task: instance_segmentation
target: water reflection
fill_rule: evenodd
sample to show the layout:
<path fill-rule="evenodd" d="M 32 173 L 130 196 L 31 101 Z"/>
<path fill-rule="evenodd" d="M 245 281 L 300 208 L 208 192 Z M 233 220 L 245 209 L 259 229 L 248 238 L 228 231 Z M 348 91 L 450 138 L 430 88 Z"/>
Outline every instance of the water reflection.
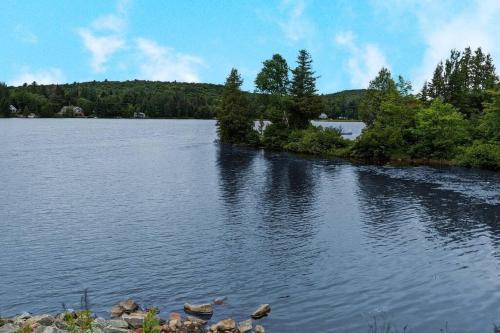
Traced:
<path fill-rule="evenodd" d="M 365 224 L 371 228 L 370 236 L 381 239 L 386 239 L 392 237 L 400 237 L 400 228 L 410 223 L 425 227 L 426 237 L 431 240 L 437 238 L 443 239 L 445 245 L 449 243 L 456 247 L 482 237 L 487 236 L 495 246 L 497 256 L 500 237 L 500 206 L 471 199 L 457 192 L 441 188 L 431 183 L 419 182 L 411 180 L 393 178 L 389 183 L 386 174 L 380 174 L 364 170 L 358 170 L 359 198 Z"/>

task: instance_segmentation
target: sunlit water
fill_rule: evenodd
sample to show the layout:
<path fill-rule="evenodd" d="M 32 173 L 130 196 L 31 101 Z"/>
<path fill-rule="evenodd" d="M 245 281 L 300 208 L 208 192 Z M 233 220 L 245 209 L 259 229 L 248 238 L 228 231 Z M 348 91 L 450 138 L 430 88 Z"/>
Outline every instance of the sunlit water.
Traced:
<path fill-rule="evenodd" d="M 492 332 L 494 323 L 500 324 L 500 175 L 488 172 L 462 169 L 404 168 L 359 165 L 282 153 L 224 147 L 215 144 L 216 133 L 214 121 L 174 120 L 73 120 L 13 119 L 0 121 L 0 315 L 12 315 L 23 311 L 59 312 L 63 303 L 77 308 L 83 288 L 88 288 L 93 310 L 103 316 L 116 301 L 131 296 L 141 304 L 159 306 L 164 317 L 171 311 L 182 311 L 183 302 L 208 302 L 216 297 L 227 296 L 227 305 L 215 307 L 214 321 L 229 316 L 243 321 L 259 303 L 271 303 L 271 315 L 261 321 L 269 332 L 367 332 L 375 316 L 379 323 L 390 323 L 400 331 L 407 325 L 407 332 L 439 332 L 447 326 L 451 332 Z"/>

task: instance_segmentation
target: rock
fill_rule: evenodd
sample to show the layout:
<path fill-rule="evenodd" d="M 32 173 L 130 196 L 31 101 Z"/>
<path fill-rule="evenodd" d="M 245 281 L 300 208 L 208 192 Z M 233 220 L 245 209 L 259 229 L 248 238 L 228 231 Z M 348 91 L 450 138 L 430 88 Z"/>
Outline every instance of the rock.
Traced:
<path fill-rule="evenodd" d="M 234 331 L 236 328 L 236 322 L 232 319 L 226 319 L 218 322 L 216 325 L 218 331 L 223 331 L 221 332 L 230 331 Z"/>
<path fill-rule="evenodd" d="M 187 316 L 187 320 L 190 321 L 195 324 L 201 326 L 205 325 L 207 322 L 208 321 L 195 317 L 191 316 Z"/>
<path fill-rule="evenodd" d="M 32 315 L 31 314 L 27 312 L 23 312 L 23 313 L 17 316 L 16 318 L 23 319 L 25 320 L 32 317 Z"/>
<path fill-rule="evenodd" d="M 120 317 L 125 311 L 125 310 L 122 306 L 118 305 L 116 305 L 111 308 L 111 317 Z"/>
<path fill-rule="evenodd" d="M 223 302 L 225 302 L 227 298 L 225 297 L 217 297 L 219 298 L 215 298 L 213 302 L 216 305 L 221 305 L 225 303 Z"/>
<path fill-rule="evenodd" d="M 104 328 L 104 333 L 130 333 L 131 331 L 127 329 L 118 328 L 110 326 Z"/>
<path fill-rule="evenodd" d="M 170 312 L 169 319 L 170 320 L 181 320 L 181 315 L 179 313 L 173 312 L 171 314 Z"/>
<path fill-rule="evenodd" d="M 112 319 L 107 321 L 106 320 L 107 325 L 115 328 L 127 329 L 128 327 L 129 326 L 127 321 L 123 319 Z"/>
<path fill-rule="evenodd" d="M 254 319 L 258 319 L 267 316 L 271 310 L 270 305 L 268 304 L 261 304 L 254 312 L 251 316 Z"/>
<path fill-rule="evenodd" d="M 67 330 L 68 326 L 66 322 L 63 320 L 61 320 L 57 318 L 54 321 L 53 326 L 62 330 Z"/>
<path fill-rule="evenodd" d="M 256 325 L 255 332 L 256 333 L 265 333 L 265 331 L 264 327 L 260 325 Z"/>
<path fill-rule="evenodd" d="M 124 312 L 129 313 L 133 312 L 139 309 L 139 305 L 134 301 L 131 299 L 126 299 L 128 300 L 120 301 L 118 305 L 122 307 L 124 310 Z"/>
<path fill-rule="evenodd" d="M 11 323 L 7 323 L 0 327 L 0 333 L 16 333 L 16 332 L 19 328 L 19 327 Z"/>
<path fill-rule="evenodd" d="M 143 326 L 144 319 L 146 315 L 145 313 L 141 312 L 133 312 L 135 313 L 126 314 L 122 315 L 122 319 L 126 321 L 129 325 L 130 327 L 134 328 L 138 328 Z"/>
<path fill-rule="evenodd" d="M 134 333 L 143 333 L 143 328 L 136 328 L 134 331 Z"/>
<path fill-rule="evenodd" d="M 184 311 L 188 313 L 197 314 L 203 316 L 212 316 L 213 314 L 213 309 L 211 304 L 193 304 L 185 303 L 184 306 Z"/>
<path fill-rule="evenodd" d="M 43 325 L 39 326 L 34 330 L 33 329 L 33 333 L 66 333 L 65 331 L 60 329 L 56 327 L 50 326 L 41 326 Z"/>
<path fill-rule="evenodd" d="M 252 320 L 250 319 L 247 320 L 243 321 L 238 324 L 238 328 L 241 333 L 244 333 L 249 332 L 253 329 Z"/>
<path fill-rule="evenodd" d="M 34 316 L 26 320 L 27 323 L 32 324 L 36 323 L 43 326 L 50 326 L 54 323 L 55 319 L 53 316 L 47 315 L 36 315 L 38 316 Z"/>
<path fill-rule="evenodd" d="M 108 321 L 102 318 L 98 317 L 99 318 L 94 319 L 92 323 L 92 326 L 98 328 L 103 329 L 108 326 Z"/>

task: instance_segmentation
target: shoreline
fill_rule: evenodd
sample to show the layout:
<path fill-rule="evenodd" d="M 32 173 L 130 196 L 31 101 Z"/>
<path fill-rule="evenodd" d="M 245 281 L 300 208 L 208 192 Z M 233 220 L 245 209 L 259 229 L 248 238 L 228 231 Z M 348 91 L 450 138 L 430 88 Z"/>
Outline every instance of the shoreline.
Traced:
<path fill-rule="evenodd" d="M 27 312 L 10 317 L 0 317 L 0 333 L 248 333 L 252 332 L 259 333 L 265 333 L 264 327 L 258 323 L 259 319 L 267 316 L 271 311 L 269 304 L 260 304 L 253 313 L 249 314 L 247 319 L 238 323 L 234 320 L 229 318 L 214 322 L 210 321 L 217 306 L 225 305 L 225 298 L 217 298 L 210 303 L 202 304 L 184 304 L 184 314 L 173 312 L 160 315 L 157 307 L 142 308 L 132 299 L 123 300 L 114 305 L 109 312 L 109 318 L 97 317 L 89 309 L 87 304 L 82 304 L 82 310 L 77 311 L 64 308 L 64 311 L 56 314 L 41 314 L 35 315 Z M 85 295 L 82 300 L 87 301 Z"/>

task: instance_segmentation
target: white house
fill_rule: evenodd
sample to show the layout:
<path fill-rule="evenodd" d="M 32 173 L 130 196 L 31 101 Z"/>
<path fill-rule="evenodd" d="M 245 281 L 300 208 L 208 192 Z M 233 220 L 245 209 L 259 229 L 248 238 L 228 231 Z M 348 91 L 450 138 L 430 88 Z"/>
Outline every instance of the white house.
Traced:
<path fill-rule="evenodd" d="M 59 112 L 57 114 L 58 116 L 65 117 L 83 117 L 85 116 L 84 112 L 82 108 L 77 106 L 73 106 L 69 105 L 71 106 L 63 106 Z"/>

